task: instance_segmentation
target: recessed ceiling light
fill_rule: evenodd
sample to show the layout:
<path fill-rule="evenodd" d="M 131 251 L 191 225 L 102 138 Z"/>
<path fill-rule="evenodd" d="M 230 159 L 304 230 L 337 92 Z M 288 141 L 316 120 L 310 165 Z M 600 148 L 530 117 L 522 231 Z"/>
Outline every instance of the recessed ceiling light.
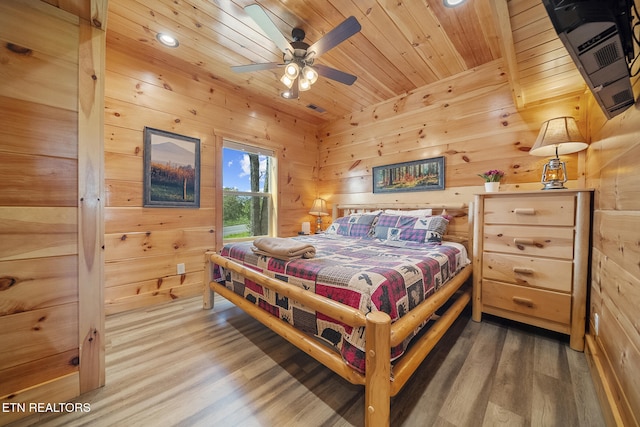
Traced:
<path fill-rule="evenodd" d="M 454 7 L 458 6 L 466 1 L 467 0 L 443 0 L 444 6 L 449 7 Z"/>
<path fill-rule="evenodd" d="M 159 42 L 165 46 L 173 48 L 178 47 L 179 43 L 177 39 L 174 37 L 168 34 L 164 33 L 157 33 L 156 37 Z"/>

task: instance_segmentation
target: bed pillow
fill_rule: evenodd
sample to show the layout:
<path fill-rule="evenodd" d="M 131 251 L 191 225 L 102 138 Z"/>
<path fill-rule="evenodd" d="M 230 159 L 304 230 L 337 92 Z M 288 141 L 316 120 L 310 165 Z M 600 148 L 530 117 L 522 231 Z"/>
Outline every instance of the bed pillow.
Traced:
<path fill-rule="evenodd" d="M 338 218 L 325 230 L 325 234 L 332 234 L 353 237 L 365 237 L 369 236 L 379 216 L 378 214 L 352 214 L 347 216 Z"/>
<path fill-rule="evenodd" d="M 381 214 L 375 226 L 374 237 L 378 239 L 396 241 L 408 241 L 422 243 L 429 243 L 440 244 L 445 233 L 449 222 L 448 219 L 441 215 L 416 217 L 414 216 Z"/>
<path fill-rule="evenodd" d="M 386 214 L 394 215 L 417 216 L 431 216 L 433 212 L 431 208 L 426 209 L 404 210 L 399 210 L 387 209 L 383 212 Z"/>

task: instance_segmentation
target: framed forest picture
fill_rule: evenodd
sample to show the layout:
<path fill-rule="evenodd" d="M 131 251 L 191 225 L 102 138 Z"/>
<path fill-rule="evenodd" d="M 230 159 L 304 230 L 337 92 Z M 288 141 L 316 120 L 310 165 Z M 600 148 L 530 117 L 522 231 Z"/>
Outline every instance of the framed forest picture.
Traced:
<path fill-rule="evenodd" d="M 373 193 L 380 193 L 443 190 L 445 187 L 445 173 L 444 156 L 427 159 L 400 163 L 382 166 L 373 167 Z"/>
<path fill-rule="evenodd" d="M 180 207 L 199 208 L 200 204 L 200 140 L 198 139 L 161 130 L 144 127 L 144 179 L 143 184 L 144 192 L 143 207 Z"/>

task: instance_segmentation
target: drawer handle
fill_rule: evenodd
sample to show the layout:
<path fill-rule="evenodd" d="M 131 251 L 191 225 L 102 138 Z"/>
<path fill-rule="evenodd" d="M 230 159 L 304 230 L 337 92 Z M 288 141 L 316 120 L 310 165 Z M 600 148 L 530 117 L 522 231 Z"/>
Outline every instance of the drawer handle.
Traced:
<path fill-rule="evenodd" d="M 513 302 L 520 305 L 524 305 L 530 308 L 534 307 L 534 304 L 532 300 L 531 299 L 514 296 L 515 297 L 512 297 Z"/>
<path fill-rule="evenodd" d="M 516 246 L 534 246 L 535 244 L 534 240 L 533 239 L 521 238 L 514 238 L 513 241 Z"/>
<path fill-rule="evenodd" d="M 535 215 L 536 213 L 534 208 L 515 208 L 513 212 L 517 215 Z"/>
<path fill-rule="evenodd" d="M 530 268 L 523 267 L 519 267 L 515 266 L 517 267 L 513 267 L 513 272 L 516 273 L 529 275 L 533 275 L 534 274 L 534 270 Z"/>

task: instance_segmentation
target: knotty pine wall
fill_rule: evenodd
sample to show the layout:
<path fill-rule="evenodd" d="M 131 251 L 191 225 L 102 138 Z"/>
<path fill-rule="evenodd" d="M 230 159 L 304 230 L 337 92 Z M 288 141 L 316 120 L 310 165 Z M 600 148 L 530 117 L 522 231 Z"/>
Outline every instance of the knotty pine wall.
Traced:
<path fill-rule="evenodd" d="M 102 289 L 102 145 L 104 32 L 101 25 L 106 15 L 106 5 L 95 0 L 88 6 L 66 2 L 68 12 L 38 0 L 5 0 L 0 3 L 0 174 L 0 332 L 0 404 L 13 408 L 10 404 L 63 402 L 104 384 L 104 319 Z M 31 410 L 8 410 L 0 411 L 0 426 L 29 415 Z"/>
<path fill-rule="evenodd" d="M 599 370 L 600 381 L 606 385 L 599 388 L 601 398 L 609 399 L 614 409 L 609 415 L 610 421 L 627 426 L 636 426 L 640 424 L 640 318 L 637 311 L 640 305 L 640 192 L 640 110 L 638 104 L 608 122 L 593 100 L 589 109 L 589 125 L 592 141 L 587 152 L 587 186 L 595 188 L 591 283 L 590 326 L 586 351 L 592 354 L 591 359 Z M 634 85 L 636 100 L 640 95 L 640 79 L 636 77 Z M 597 335 L 595 329 L 595 314 L 599 315 L 599 326 Z"/>
<path fill-rule="evenodd" d="M 491 169 L 500 169 L 506 172 L 501 188 L 509 190 L 542 188 L 539 183 L 541 170 L 548 159 L 529 155 L 528 151 L 534 142 L 542 122 L 554 117 L 566 115 L 575 116 L 582 131 L 586 130 L 580 97 L 570 98 L 518 111 L 515 107 L 501 59 L 422 88 L 393 100 L 375 105 L 341 120 L 333 122 L 320 130 L 319 193 L 331 203 L 347 202 L 417 203 L 426 201 L 437 203 L 452 202 L 469 203 L 476 192 L 484 191 L 484 181 L 476 175 Z M 372 194 L 372 167 L 440 156 L 445 156 L 445 190 L 413 193 Z M 567 163 L 569 181 L 566 186 L 575 187 L 584 183 L 584 155 L 574 154 L 562 157 Z"/>
<path fill-rule="evenodd" d="M 315 182 L 317 171 L 317 147 L 316 126 L 257 104 L 252 104 L 229 89 L 220 86 L 206 73 L 186 64 L 168 64 L 146 56 L 130 46 L 121 46 L 116 37 L 107 33 L 105 116 L 105 179 L 107 196 L 105 211 L 105 300 L 107 314 L 201 293 L 203 285 L 204 251 L 220 247 L 222 233 L 216 233 L 221 227 L 221 143 L 224 138 L 274 149 L 278 160 L 278 236 L 296 235 L 302 221 L 311 221 L 308 211 L 315 196 Z M 199 209 L 177 208 L 143 208 L 143 130 L 146 126 L 198 138 L 201 142 L 201 192 Z M 176 263 L 186 263 L 186 274 L 176 275 Z"/>

